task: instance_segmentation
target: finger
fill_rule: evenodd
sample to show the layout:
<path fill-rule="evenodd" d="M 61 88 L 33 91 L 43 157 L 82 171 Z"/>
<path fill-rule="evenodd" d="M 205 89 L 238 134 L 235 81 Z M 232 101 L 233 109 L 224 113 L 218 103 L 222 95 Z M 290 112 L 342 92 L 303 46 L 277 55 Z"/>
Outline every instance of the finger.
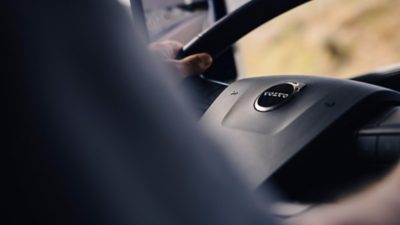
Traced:
<path fill-rule="evenodd" d="M 181 60 L 171 60 L 175 65 L 176 68 L 182 73 L 187 76 L 192 75 L 198 75 L 204 72 L 211 66 L 212 62 L 212 58 L 209 54 L 203 53 L 199 53 L 201 54 L 197 54 L 189 56 Z"/>

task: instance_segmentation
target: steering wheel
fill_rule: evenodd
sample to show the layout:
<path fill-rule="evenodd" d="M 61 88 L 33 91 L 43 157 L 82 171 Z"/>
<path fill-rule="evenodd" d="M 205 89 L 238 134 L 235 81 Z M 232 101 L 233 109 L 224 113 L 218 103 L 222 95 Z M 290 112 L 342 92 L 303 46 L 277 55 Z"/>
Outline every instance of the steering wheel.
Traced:
<path fill-rule="evenodd" d="M 382 175 L 398 158 L 400 154 L 400 104 L 400 93 L 394 90 L 371 84 L 374 79 L 362 77 L 351 80 L 304 76 L 268 76 L 235 81 L 222 91 L 203 116 L 201 122 L 212 131 L 224 136 L 229 140 L 235 140 L 235 147 L 229 148 L 225 152 L 242 171 L 254 188 L 263 188 L 265 184 L 272 182 L 280 187 L 289 200 L 315 203 L 329 200 L 371 180 Z M 271 1 L 253 0 L 244 5 L 195 38 L 183 48 L 177 58 L 181 58 L 195 53 L 206 52 L 216 57 L 240 38 L 263 23 L 291 9 L 308 1 L 302 0 Z"/>

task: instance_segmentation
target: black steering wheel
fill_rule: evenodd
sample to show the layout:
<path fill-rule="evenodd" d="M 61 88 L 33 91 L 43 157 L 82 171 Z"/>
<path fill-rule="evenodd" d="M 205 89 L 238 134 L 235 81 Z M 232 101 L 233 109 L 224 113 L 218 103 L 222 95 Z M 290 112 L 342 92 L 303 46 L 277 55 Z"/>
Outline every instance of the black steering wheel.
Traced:
<path fill-rule="evenodd" d="M 350 80 L 304 76 L 273 76 L 240 80 L 224 88 L 200 120 L 210 129 L 235 141 L 237 148 L 226 149 L 226 154 L 233 159 L 249 179 L 250 184 L 257 188 L 262 188 L 265 183 L 273 182 L 282 189 L 289 199 L 311 202 L 324 201 L 338 195 L 339 190 L 349 190 L 382 175 L 400 156 L 400 107 L 400 94 L 391 88 L 400 87 L 398 74 L 383 76 L 379 74 L 371 74 Z M 304 0 L 269 1 L 261 0 L 253 0 L 244 5 L 195 38 L 183 48 L 177 58 L 181 58 L 195 53 L 206 52 L 216 57 L 247 33 L 269 20 L 287 11 L 308 1 Z"/>
<path fill-rule="evenodd" d="M 268 21 L 306 2 L 310 0 L 290 0 L 282 1 L 278 3 L 273 1 L 253 0 L 245 4 L 236 10 L 220 20 L 210 28 L 201 33 L 186 45 L 177 57 L 179 58 L 183 58 L 192 54 L 202 52 L 206 52 L 210 54 L 214 57 L 216 57 L 246 34 Z"/>

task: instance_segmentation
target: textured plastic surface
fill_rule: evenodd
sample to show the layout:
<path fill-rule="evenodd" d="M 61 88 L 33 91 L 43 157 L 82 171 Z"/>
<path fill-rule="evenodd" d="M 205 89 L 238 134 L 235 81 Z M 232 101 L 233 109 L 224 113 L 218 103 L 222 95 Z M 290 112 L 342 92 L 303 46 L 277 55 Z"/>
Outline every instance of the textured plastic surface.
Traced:
<path fill-rule="evenodd" d="M 398 97 L 398 93 L 387 89 L 354 81 L 318 77 L 296 76 L 273 76 L 267 77 L 246 79 L 238 81 L 229 86 L 216 100 L 201 119 L 202 124 L 212 132 L 221 135 L 236 147 L 227 148 L 226 153 L 243 172 L 252 186 L 256 187 L 268 178 L 290 159 L 326 130 L 345 114 L 373 95 L 392 96 Z M 291 101 L 275 110 L 267 112 L 260 112 L 254 109 L 254 102 L 263 91 L 272 86 L 287 82 L 299 82 L 307 85 Z"/>
<path fill-rule="evenodd" d="M 368 125 L 362 129 L 358 133 L 358 142 L 357 140 L 359 154 L 364 158 L 371 162 L 382 163 L 388 162 L 389 163 L 397 161 L 400 157 L 400 107 L 395 107 L 390 109 L 380 116 L 374 119 L 375 123 Z"/>

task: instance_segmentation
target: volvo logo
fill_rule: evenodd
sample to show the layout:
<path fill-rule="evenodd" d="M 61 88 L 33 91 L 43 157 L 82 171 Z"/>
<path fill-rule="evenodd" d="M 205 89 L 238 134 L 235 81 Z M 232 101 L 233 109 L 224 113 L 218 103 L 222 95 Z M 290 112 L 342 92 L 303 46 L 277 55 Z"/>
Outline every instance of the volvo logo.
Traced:
<path fill-rule="evenodd" d="M 302 89 L 305 85 L 305 84 L 297 82 L 285 82 L 287 83 L 283 83 L 275 85 L 269 88 L 262 93 L 256 100 L 254 105 L 256 110 L 260 111 L 261 112 L 265 112 L 270 111 L 280 106 L 288 101 Z"/>
<path fill-rule="evenodd" d="M 264 96 L 268 96 L 280 98 L 285 99 L 289 97 L 289 94 L 280 92 L 272 92 L 266 91 L 265 93 L 264 91 Z"/>

